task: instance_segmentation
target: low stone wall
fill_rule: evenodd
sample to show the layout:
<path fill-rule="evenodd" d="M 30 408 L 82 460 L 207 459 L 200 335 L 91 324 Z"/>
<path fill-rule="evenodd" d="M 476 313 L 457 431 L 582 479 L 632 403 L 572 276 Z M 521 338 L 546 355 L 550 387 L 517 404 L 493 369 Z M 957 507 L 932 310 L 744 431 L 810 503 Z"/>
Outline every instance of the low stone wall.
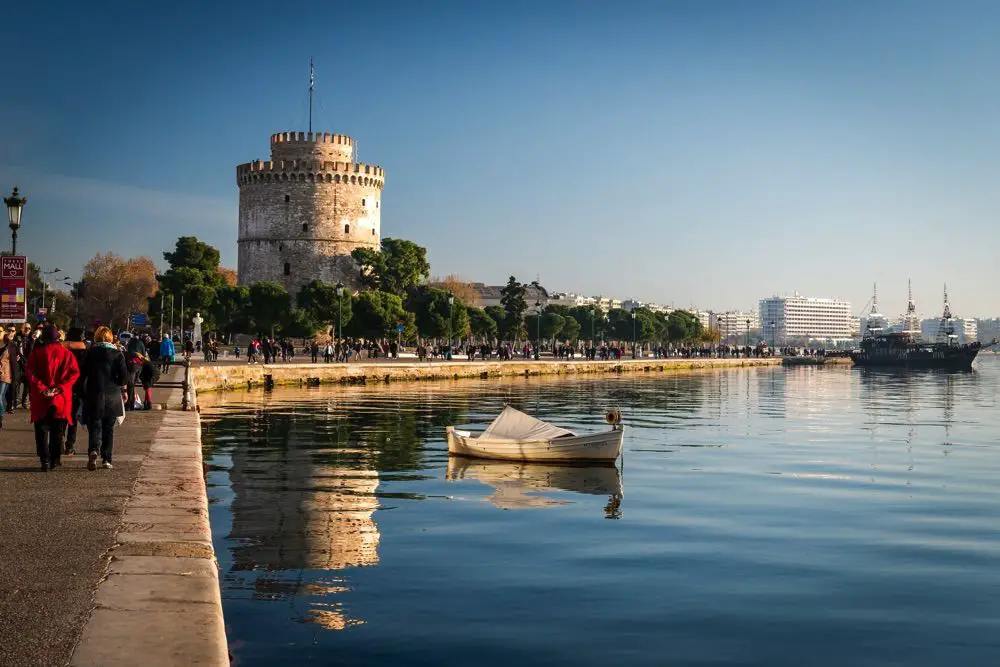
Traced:
<path fill-rule="evenodd" d="M 270 365 L 229 362 L 194 365 L 191 371 L 196 392 L 245 389 L 262 386 L 267 376 L 276 385 L 297 385 L 311 383 L 364 384 L 386 382 L 544 375 L 575 375 L 579 374 L 676 372 L 704 369 L 781 365 L 781 358 L 736 358 L 724 359 L 702 358 L 670 358 L 666 359 L 626 359 L 610 361 L 576 361 L 530 360 L 488 361 L 411 362 L 389 361 L 362 363 L 274 364 Z"/>

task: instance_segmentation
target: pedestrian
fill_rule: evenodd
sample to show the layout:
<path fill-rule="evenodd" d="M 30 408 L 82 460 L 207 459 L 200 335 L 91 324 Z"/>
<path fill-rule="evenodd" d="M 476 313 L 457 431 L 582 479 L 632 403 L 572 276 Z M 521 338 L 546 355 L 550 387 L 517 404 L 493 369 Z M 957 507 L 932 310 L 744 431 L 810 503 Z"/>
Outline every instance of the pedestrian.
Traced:
<path fill-rule="evenodd" d="M 133 335 L 128 342 L 125 353 L 126 364 L 128 372 L 127 385 L 127 397 L 125 405 L 125 409 L 129 411 L 135 409 L 136 393 L 135 389 L 138 379 L 138 374 L 141 369 L 147 353 L 146 348 L 142 340 L 137 336 Z"/>
<path fill-rule="evenodd" d="M 165 373 L 169 371 L 171 363 L 173 365 L 175 354 L 175 347 L 171 336 L 167 335 L 163 339 L 160 346 L 160 350 L 161 372 Z M 96 332 L 95 334 L 95 342 L 96 340 Z"/>
<path fill-rule="evenodd" d="M 31 420 L 34 425 L 36 448 L 43 472 L 60 466 L 64 435 L 67 425 L 72 419 L 72 388 L 79 376 L 79 369 L 73 354 L 59 343 L 60 333 L 53 324 L 44 326 L 25 364 L 25 369 L 30 392 L 31 410 Z"/>
<path fill-rule="evenodd" d="M 128 372 L 124 356 L 113 343 L 113 333 L 106 327 L 99 327 L 94 335 L 94 342 L 85 359 L 82 371 L 84 378 L 84 410 L 87 416 L 88 437 L 88 470 L 96 470 L 98 453 L 102 460 L 102 469 L 112 469 L 114 431 L 119 419 L 124 417 L 124 407 L 122 399 L 122 388 L 128 381 Z"/>
<path fill-rule="evenodd" d="M 29 390 L 28 381 L 25 372 L 25 367 L 26 361 L 35 343 L 38 334 L 28 322 L 22 324 L 19 340 L 19 356 L 17 361 L 18 367 L 16 382 L 13 393 L 11 405 L 12 409 L 19 401 L 21 409 L 26 409 L 29 396 Z"/>
<path fill-rule="evenodd" d="M 6 405 L 8 389 L 13 381 L 13 367 L 16 367 L 17 345 L 12 336 L 10 336 L 9 331 L 0 329 L 0 428 L 3 428 L 3 419 L 6 409 Z"/>
<path fill-rule="evenodd" d="M 68 424 L 65 444 L 63 453 L 70 456 L 75 454 L 75 446 L 79 424 L 82 418 L 84 377 L 82 373 L 73 386 L 72 401 L 72 418 Z M 81 370 L 87 353 L 87 346 L 84 340 L 84 333 L 81 328 L 75 327 L 67 330 L 66 341 L 62 344 L 73 354 L 78 366 Z"/>
<path fill-rule="evenodd" d="M 157 366 L 152 361 L 147 359 L 143 363 L 139 373 L 139 377 L 144 391 L 143 410 L 152 410 L 151 395 L 151 388 L 159 379 L 159 372 Z"/>

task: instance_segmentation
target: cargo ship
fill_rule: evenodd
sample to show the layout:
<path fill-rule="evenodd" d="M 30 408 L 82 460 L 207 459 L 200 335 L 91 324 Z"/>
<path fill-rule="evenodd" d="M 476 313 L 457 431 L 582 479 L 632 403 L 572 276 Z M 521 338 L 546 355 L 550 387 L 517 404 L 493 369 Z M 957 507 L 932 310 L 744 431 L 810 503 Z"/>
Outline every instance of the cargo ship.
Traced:
<path fill-rule="evenodd" d="M 933 343 L 920 340 L 920 333 L 911 326 L 905 326 L 903 331 L 887 332 L 881 326 L 867 327 L 859 349 L 850 353 L 855 366 L 919 369 L 970 370 L 983 345 L 978 342 L 959 344 L 945 288 L 944 299 L 944 310 L 939 324 L 937 338 Z M 916 321 L 915 308 L 911 291 L 905 323 Z"/>

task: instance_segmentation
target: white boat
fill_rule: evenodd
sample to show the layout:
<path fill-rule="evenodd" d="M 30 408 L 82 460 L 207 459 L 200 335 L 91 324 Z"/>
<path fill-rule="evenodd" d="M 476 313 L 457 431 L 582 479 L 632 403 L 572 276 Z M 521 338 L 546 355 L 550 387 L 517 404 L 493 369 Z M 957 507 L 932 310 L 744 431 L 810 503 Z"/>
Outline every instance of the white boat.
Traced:
<path fill-rule="evenodd" d="M 624 432 L 622 427 L 615 425 L 607 431 L 584 435 L 541 421 L 507 405 L 493 422 L 479 435 L 450 426 L 446 429 L 449 454 L 479 458 L 521 461 L 613 463 L 621 453 Z"/>

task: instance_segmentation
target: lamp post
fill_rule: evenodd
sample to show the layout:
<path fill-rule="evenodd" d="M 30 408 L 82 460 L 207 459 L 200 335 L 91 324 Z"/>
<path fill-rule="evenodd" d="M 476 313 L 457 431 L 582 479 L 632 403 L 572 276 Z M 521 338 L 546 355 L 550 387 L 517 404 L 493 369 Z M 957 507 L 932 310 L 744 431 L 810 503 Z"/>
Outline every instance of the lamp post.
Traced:
<path fill-rule="evenodd" d="M 12 234 L 12 255 L 16 255 L 16 249 L 17 233 L 21 223 L 22 212 L 27 200 L 26 197 L 19 196 L 18 186 L 14 186 L 13 190 L 10 196 L 4 198 L 4 202 L 8 209 L 9 220 L 9 224 Z"/>
<path fill-rule="evenodd" d="M 631 312 L 631 316 L 633 327 L 633 340 L 632 357 L 633 359 L 637 358 L 637 348 L 636 325 L 636 314 L 634 308 Z"/>
<path fill-rule="evenodd" d="M 46 298 L 46 294 L 48 286 L 46 276 L 50 276 L 61 272 L 61 268 L 55 268 L 54 270 L 42 272 L 42 304 L 41 308 L 45 310 Z"/>
<path fill-rule="evenodd" d="M 335 289 L 338 297 L 338 342 L 342 344 L 342 299 L 344 292 L 344 285 L 338 282 Z"/>
<path fill-rule="evenodd" d="M 596 306 L 592 306 L 591 311 L 592 330 L 591 341 L 591 347 L 594 348 L 595 346 L 596 335 L 595 331 L 596 321 Z"/>
<path fill-rule="evenodd" d="M 451 360 L 451 352 L 453 321 L 453 313 L 454 295 L 449 292 L 448 301 L 449 308 L 448 312 L 449 316 L 448 321 L 448 339 L 446 351 L 446 359 Z"/>
<path fill-rule="evenodd" d="M 776 323 L 773 319 L 770 323 L 772 330 L 772 346 L 771 344 L 772 349 L 776 347 Z"/>
<path fill-rule="evenodd" d="M 536 300 L 535 308 L 536 314 L 536 342 L 534 354 L 534 358 L 536 361 L 540 359 L 540 331 L 541 309 L 541 304 L 540 300 Z"/>
<path fill-rule="evenodd" d="M 749 348 L 750 344 L 750 325 L 751 321 L 750 319 L 746 319 L 746 347 Z"/>

